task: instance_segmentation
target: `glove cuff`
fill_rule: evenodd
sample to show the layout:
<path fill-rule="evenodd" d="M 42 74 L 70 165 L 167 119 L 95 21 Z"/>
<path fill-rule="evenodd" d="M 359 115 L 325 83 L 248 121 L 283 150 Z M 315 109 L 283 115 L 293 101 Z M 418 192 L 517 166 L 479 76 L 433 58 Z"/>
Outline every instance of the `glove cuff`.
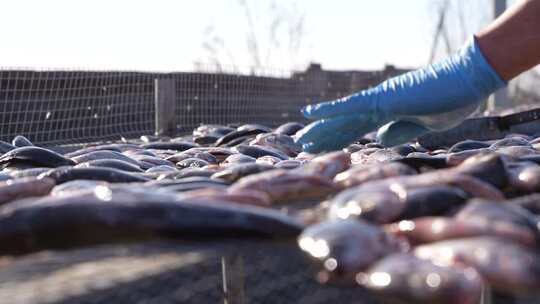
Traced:
<path fill-rule="evenodd" d="M 462 72 L 463 77 L 466 78 L 476 94 L 481 99 L 486 98 L 491 94 L 501 88 L 507 86 L 507 82 L 502 79 L 487 60 L 481 50 L 477 41 L 476 37 L 472 36 L 462 48 L 457 53 L 453 59 L 459 61 L 464 68 Z"/>

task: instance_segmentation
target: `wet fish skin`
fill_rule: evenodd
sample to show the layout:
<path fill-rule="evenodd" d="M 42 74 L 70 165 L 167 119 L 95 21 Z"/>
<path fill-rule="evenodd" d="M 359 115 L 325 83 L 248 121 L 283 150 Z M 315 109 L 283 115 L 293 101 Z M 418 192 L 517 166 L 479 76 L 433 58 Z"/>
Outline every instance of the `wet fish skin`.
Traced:
<path fill-rule="evenodd" d="M 293 170 L 295 172 L 308 175 L 317 175 L 325 178 L 332 179 L 338 174 L 348 169 L 351 165 L 350 155 L 348 153 L 341 151 L 337 151 L 325 154 L 316 157 L 307 163 Z"/>
<path fill-rule="evenodd" d="M 289 122 L 279 126 L 279 127 L 275 129 L 274 133 L 287 135 L 291 136 L 295 134 L 305 126 L 306 125 L 296 122 Z"/>
<path fill-rule="evenodd" d="M 430 215 L 437 215 L 444 214 L 459 207 L 466 201 L 468 197 L 465 192 L 457 188 L 446 186 L 414 187 L 408 189 L 404 184 L 394 183 L 390 187 L 368 188 L 363 187 L 351 188 L 341 192 L 331 200 L 328 216 L 331 219 L 362 219 L 381 224 L 388 223 L 401 219 L 410 219 Z"/>
<path fill-rule="evenodd" d="M 522 195 L 524 194 L 528 194 L 540 191 L 540 166 L 533 162 L 527 162 L 522 161 L 511 163 L 506 166 L 507 170 L 508 180 L 507 191 Z"/>
<path fill-rule="evenodd" d="M 197 158 L 188 158 L 176 163 L 176 167 L 181 169 L 191 167 L 197 167 L 201 168 L 210 165 L 210 163 L 209 163 L 204 160 Z"/>
<path fill-rule="evenodd" d="M 16 147 L 23 147 L 30 146 L 34 146 L 34 145 L 30 140 L 25 137 L 21 135 L 17 135 L 12 141 L 12 145 Z"/>
<path fill-rule="evenodd" d="M 285 169 L 289 169 L 287 170 L 295 169 L 299 167 L 303 164 L 303 162 L 296 160 L 283 160 L 279 162 L 273 167 L 280 169 L 278 168 Z"/>
<path fill-rule="evenodd" d="M 480 153 L 466 159 L 456 167 L 448 170 L 461 174 L 465 174 L 479 179 L 499 189 L 504 188 L 508 183 L 508 178 L 505 161 L 503 161 L 503 156 L 493 153 Z"/>
<path fill-rule="evenodd" d="M 538 292 L 540 285 L 540 256 L 537 250 L 504 239 L 493 237 L 475 237 L 437 242 L 419 246 L 414 249 L 413 254 L 422 259 L 430 260 L 439 265 L 464 265 L 476 269 L 490 286 L 496 291 L 514 295 L 523 295 Z"/>
<path fill-rule="evenodd" d="M 281 159 L 276 157 L 267 155 L 267 156 L 260 157 L 256 159 L 256 163 L 267 164 L 273 166 L 281 161 Z"/>
<path fill-rule="evenodd" d="M 134 155 L 133 158 L 134 159 L 140 164 L 142 169 L 146 170 L 149 168 L 144 168 L 143 164 L 141 163 L 146 163 L 151 166 L 149 167 L 164 165 L 171 166 L 175 167 L 175 164 L 168 160 L 157 157 L 148 156 L 144 155 Z"/>
<path fill-rule="evenodd" d="M 53 169 L 40 175 L 38 178 L 42 178 L 46 177 L 51 178 L 55 181 L 57 185 L 70 181 L 79 179 L 105 181 L 112 183 L 144 182 L 148 181 L 148 179 L 140 175 L 133 173 L 126 172 L 115 169 L 102 167 L 77 168 L 67 167 L 60 167 L 62 168 Z"/>
<path fill-rule="evenodd" d="M 269 165 L 257 163 L 241 163 L 237 164 L 233 164 L 229 166 L 223 170 L 217 172 L 212 175 L 212 178 L 217 178 L 226 180 L 230 182 L 234 182 L 246 176 L 271 170 L 275 167 Z"/>
<path fill-rule="evenodd" d="M 99 151 L 112 151 L 116 152 L 123 153 L 119 148 L 115 147 L 112 145 L 106 145 L 104 146 L 93 146 L 84 148 L 65 154 L 66 157 L 71 158 L 75 157 L 92 152 Z M 135 147 L 139 148 L 136 146 L 135 146 Z"/>
<path fill-rule="evenodd" d="M 493 202 L 486 200 L 474 199 L 469 202 L 458 212 L 455 214 L 455 218 L 481 223 L 486 223 L 495 222 L 500 224 L 505 223 L 509 225 L 515 225 L 531 231 L 540 240 L 539 221 L 537 217 L 533 214 L 517 205 L 509 204 L 498 202 Z"/>
<path fill-rule="evenodd" d="M 416 175 L 392 177 L 381 180 L 378 180 L 367 182 L 358 187 L 375 187 L 390 188 L 394 184 L 401 184 L 406 188 L 437 186 L 452 186 L 462 190 L 472 197 L 484 198 L 496 201 L 501 201 L 505 199 L 501 191 L 491 185 L 471 176 L 447 170 L 437 170 Z"/>
<path fill-rule="evenodd" d="M 270 198 L 263 192 L 251 190 L 237 191 L 236 192 L 224 191 L 213 188 L 207 188 L 203 189 L 188 191 L 182 193 L 182 198 L 189 198 L 192 202 L 201 201 L 206 203 L 210 202 L 221 203 L 233 203 L 250 205 L 264 207 L 270 207 L 271 203 Z"/>
<path fill-rule="evenodd" d="M 448 148 L 448 153 L 453 153 L 471 150 L 486 148 L 490 147 L 490 144 L 482 141 L 470 140 L 465 140 L 454 144 L 449 150 Z"/>
<path fill-rule="evenodd" d="M 495 149 L 501 148 L 502 147 L 521 146 L 528 147 L 532 148 L 532 146 L 527 139 L 519 137 L 508 137 L 510 138 L 506 138 L 498 140 L 491 145 L 490 148 Z"/>
<path fill-rule="evenodd" d="M 221 137 L 215 142 L 214 146 L 218 147 L 226 145 L 240 138 L 246 138 L 254 136 L 258 134 L 265 133 L 272 131 L 267 128 L 262 129 L 258 128 L 253 128 L 251 129 L 247 129 L 237 130 L 229 133 Z"/>
<path fill-rule="evenodd" d="M 470 157 L 479 154 L 484 154 L 493 152 L 494 151 L 489 148 L 477 148 L 479 149 L 474 149 L 462 151 L 461 152 L 449 153 L 446 157 L 446 161 L 449 166 L 456 166 L 458 165 Z"/>
<path fill-rule="evenodd" d="M 116 159 L 96 159 L 98 160 L 93 160 L 81 163 L 75 166 L 76 168 L 95 167 L 103 167 L 117 169 L 122 171 L 131 172 L 144 172 L 140 167 L 122 160 Z"/>
<path fill-rule="evenodd" d="M 538 237 L 530 229 L 507 223 L 501 223 L 494 221 L 479 221 L 447 217 L 428 216 L 420 218 L 408 220 L 404 220 L 384 226 L 386 231 L 399 238 L 404 238 L 413 246 L 447 240 L 473 237 L 488 236 L 498 237 L 513 242 L 521 243 L 526 246 L 534 247 L 538 245 Z"/>
<path fill-rule="evenodd" d="M 0 156 L 0 165 L 5 167 L 13 163 L 27 163 L 35 166 L 48 167 L 55 167 L 75 165 L 75 162 L 53 151 L 44 148 L 33 146 L 27 146 L 14 149 Z"/>
<path fill-rule="evenodd" d="M 164 165 L 160 165 L 148 169 L 144 172 L 149 173 L 158 173 L 169 172 L 173 172 L 177 173 L 180 171 L 175 168 L 175 167 Z"/>
<path fill-rule="evenodd" d="M 54 180 L 47 178 L 40 179 L 33 177 L 29 177 L 25 178 L 21 178 L 0 182 L 0 205 L 2 205 L 18 199 L 26 198 L 31 197 L 37 197 L 47 195 L 52 189 L 55 185 Z"/>
<path fill-rule="evenodd" d="M 76 164 L 79 164 L 91 161 L 100 160 L 106 160 L 113 159 L 123 161 L 138 167 L 139 165 L 138 161 L 119 152 L 104 150 L 97 150 L 99 151 L 94 151 L 71 158 Z"/>
<path fill-rule="evenodd" d="M 401 243 L 386 233 L 379 227 L 362 221 L 350 220 L 340 220 L 336 221 L 329 221 L 310 226 L 304 230 L 298 238 L 298 244 L 301 250 L 309 257 L 320 264 L 325 272 L 329 273 L 337 277 L 354 277 L 359 272 L 365 270 L 378 260 L 387 255 L 400 252 L 403 248 Z"/>
<path fill-rule="evenodd" d="M 65 196 L 90 190 L 94 191 L 97 186 L 109 187 L 109 183 L 102 181 L 90 180 L 78 179 L 54 186 L 54 187 L 50 193 L 51 196 Z"/>
<path fill-rule="evenodd" d="M 338 174 L 334 177 L 334 182 L 342 188 L 347 188 L 359 185 L 369 181 L 379 180 L 384 178 L 407 175 L 413 175 L 417 174 L 417 171 L 407 165 L 397 162 L 392 162 L 388 163 L 383 163 L 371 165 L 372 166 L 358 165 L 354 166 L 349 169 Z"/>
<path fill-rule="evenodd" d="M 15 179 L 27 177 L 36 177 L 45 172 L 49 171 L 51 168 L 38 167 L 36 168 L 26 169 L 22 170 L 18 170 L 10 172 L 9 175 Z"/>
<path fill-rule="evenodd" d="M 141 144 L 141 148 L 146 149 L 171 150 L 178 151 L 183 151 L 196 147 L 196 145 L 192 143 L 176 141 L 172 141 L 170 142 L 153 142 L 142 145 Z"/>
<path fill-rule="evenodd" d="M 452 267 L 440 267 L 429 261 L 419 259 L 409 254 L 393 254 L 383 258 L 375 263 L 368 271 L 357 276 L 358 283 L 373 293 L 385 303 L 397 303 L 402 304 L 406 303 L 447 304 L 476 304 L 480 302 L 482 290 L 484 283 L 480 275 L 472 268 L 463 269 Z"/>
<path fill-rule="evenodd" d="M 0 154 L 3 154 L 8 152 L 16 148 L 16 147 L 7 142 L 3 141 L 0 140 Z"/>
<path fill-rule="evenodd" d="M 248 163 L 252 163 L 256 162 L 256 158 L 246 155 L 238 153 L 239 154 L 234 154 L 227 157 L 221 164 L 221 165 L 226 164 Z"/>
<path fill-rule="evenodd" d="M 289 158 L 286 154 L 280 151 L 270 147 L 265 147 L 257 145 L 238 145 L 231 149 L 234 152 L 240 153 L 246 155 L 257 158 L 269 155 L 285 160 Z"/>
<path fill-rule="evenodd" d="M 303 226 L 293 219 L 273 210 L 230 203 L 226 204 L 206 204 L 199 201 L 195 202 L 167 193 L 148 193 L 143 190 L 129 189 L 125 187 L 118 188 L 101 186 L 93 190 L 63 197 L 49 197 L 33 201 L 26 200 L 6 205 L 0 208 L 0 254 L 23 254 L 43 249 L 70 248 L 106 243 L 113 243 L 165 238 L 175 238 L 204 240 L 221 239 L 228 237 L 252 237 L 282 239 L 292 239 L 298 236 Z"/>
<path fill-rule="evenodd" d="M 291 157 L 294 157 L 299 154 L 302 150 L 301 146 L 295 142 L 293 138 L 287 135 L 280 134 L 276 133 L 265 133 L 255 136 L 257 137 L 248 144 L 251 145 L 256 145 L 265 147 L 269 147 L 280 151 Z"/>
<path fill-rule="evenodd" d="M 291 203 L 303 200 L 320 199 L 324 198 L 328 195 L 337 191 L 336 186 L 328 179 L 321 176 L 313 175 L 308 175 L 297 172 L 293 172 L 294 170 L 275 169 L 270 171 L 260 173 L 244 177 L 239 180 L 229 188 L 231 192 L 249 190 L 255 190 L 263 192 L 270 196 L 273 203 Z"/>

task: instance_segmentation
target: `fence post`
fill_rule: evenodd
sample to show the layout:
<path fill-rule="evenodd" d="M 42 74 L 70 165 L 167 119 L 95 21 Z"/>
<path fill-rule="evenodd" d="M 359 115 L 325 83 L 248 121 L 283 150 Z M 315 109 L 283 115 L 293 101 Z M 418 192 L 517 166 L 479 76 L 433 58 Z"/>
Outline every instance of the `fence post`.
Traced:
<path fill-rule="evenodd" d="M 155 112 L 155 135 L 172 137 L 176 135 L 177 124 L 176 119 L 176 86 L 175 79 L 164 79 L 156 78 L 154 81 L 154 90 Z"/>
<path fill-rule="evenodd" d="M 224 304 L 245 304 L 246 302 L 245 294 L 244 275 L 244 265 L 242 256 L 235 254 L 223 256 L 221 260 L 222 264 L 222 274 L 223 284 L 224 300 Z"/>

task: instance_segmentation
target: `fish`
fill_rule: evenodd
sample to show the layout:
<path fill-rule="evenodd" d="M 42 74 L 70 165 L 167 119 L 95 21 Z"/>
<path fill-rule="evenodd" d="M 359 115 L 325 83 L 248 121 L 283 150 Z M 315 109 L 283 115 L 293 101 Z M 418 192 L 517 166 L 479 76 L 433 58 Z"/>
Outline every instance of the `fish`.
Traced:
<path fill-rule="evenodd" d="M 9 173 L 9 177 L 10 176 L 15 179 L 27 177 L 36 177 L 45 172 L 49 171 L 52 168 L 39 167 L 35 167 L 37 168 L 33 168 L 21 170 L 16 170 Z"/>
<path fill-rule="evenodd" d="M 172 172 L 177 173 L 180 171 L 174 167 L 166 165 L 160 165 L 148 169 L 144 172 L 149 173 L 155 173 Z"/>
<path fill-rule="evenodd" d="M 389 149 L 383 149 L 376 147 L 367 147 L 367 148 L 351 154 L 351 160 L 352 164 L 371 164 L 375 163 L 391 161 L 396 159 L 400 159 L 403 157 L 396 152 Z"/>
<path fill-rule="evenodd" d="M 201 159 L 207 162 L 212 164 L 216 164 L 219 162 L 217 158 L 213 155 L 209 153 L 200 151 L 190 151 L 186 152 L 187 151 L 183 152 L 177 153 L 171 156 L 166 157 L 165 160 L 169 161 L 173 163 L 177 163 L 186 159 L 191 158 L 196 158 Z"/>
<path fill-rule="evenodd" d="M 66 157 L 71 158 L 83 155 L 83 154 L 87 154 L 91 152 L 100 151 L 111 151 L 116 152 L 123 153 L 121 149 L 112 145 L 106 145 L 102 146 L 93 146 L 84 148 L 65 154 Z M 138 146 L 134 145 L 134 147 L 138 149 L 136 150 L 131 150 L 125 152 L 130 152 L 139 151 L 139 150 Z"/>
<path fill-rule="evenodd" d="M 54 186 L 50 193 L 51 196 L 66 196 L 90 190 L 94 191 L 96 187 L 100 186 L 105 187 L 110 187 L 108 182 L 93 180 L 86 180 L 81 179 L 77 180 L 70 181 L 59 185 Z"/>
<path fill-rule="evenodd" d="M 505 146 L 499 148 L 495 150 L 497 153 L 510 156 L 516 158 L 528 156 L 532 156 L 539 155 L 539 152 L 535 149 L 524 146 Z"/>
<path fill-rule="evenodd" d="M 256 162 L 256 158 L 246 155 L 238 153 L 239 154 L 234 154 L 227 157 L 221 164 L 221 165 L 225 164 L 229 164 L 248 163 L 252 163 Z"/>
<path fill-rule="evenodd" d="M 449 166 L 457 166 L 468 158 L 475 155 L 480 154 L 489 154 L 493 152 L 494 151 L 489 148 L 480 148 L 476 149 L 472 149 L 459 152 L 451 153 L 447 154 L 446 157 L 446 161 Z"/>
<path fill-rule="evenodd" d="M 264 146 L 254 145 L 238 145 L 230 149 L 234 152 L 250 156 L 256 158 L 262 157 L 267 155 L 272 156 L 279 158 L 283 160 L 289 159 L 289 156 L 282 152 L 273 148 Z"/>
<path fill-rule="evenodd" d="M 0 166 L 5 167 L 18 163 L 27 164 L 36 167 L 51 167 L 51 168 L 63 166 L 73 166 L 77 164 L 74 161 L 48 149 L 34 146 L 26 146 L 14 149 L 0 156 Z"/>
<path fill-rule="evenodd" d="M 104 150 L 98 150 L 100 151 L 95 151 L 84 154 L 70 158 L 77 164 L 79 164 L 91 161 L 100 160 L 112 160 L 110 159 L 119 160 L 128 163 L 136 167 L 140 167 L 138 161 L 119 152 Z"/>
<path fill-rule="evenodd" d="M 538 215 L 540 215 L 540 194 L 534 193 L 535 194 L 531 194 L 522 196 L 508 200 L 507 203 L 512 205 L 516 205 L 527 210 L 533 214 Z"/>
<path fill-rule="evenodd" d="M 229 188 L 231 192 L 249 190 L 256 190 L 267 194 L 271 199 L 273 203 L 292 203 L 301 201 L 321 199 L 338 190 L 332 181 L 322 176 L 316 175 L 311 175 L 295 171 L 299 168 L 291 170 L 277 169 L 247 176 L 240 179 Z"/>
<path fill-rule="evenodd" d="M 283 160 L 280 160 L 282 159 L 272 156 L 268 155 L 266 156 L 260 157 L 256 159 L 256 163 L 267 164 L 273 166 Z"/>
<path fill-rule="evenodd" d="M 25 137 L 21 135 L 17 135 L 12 141 L 12 145 L 16 147 L 23 147 L 30 146 L 34 146 L 34 145 L 30 140 Z"/>
<path fill-rule="evenodd" d="M 455 167 L 448 170 L 450 172 L 454 172 L 471 176 L 483 181 L 499 189 L 504 188 L 508 183 L 508 178 L 505 159 L 504 161 L 504 156 L 494 153 L 480 153 L 468 158 Z M 442 173 L 446 171 L 438 171 Z"/>
<path fill-rule="evenodd" d="M 249 175 L 260 173 L 266 171 L 272 170 L 274 167 L 270 165 L 258 163 L 240 163 L 236 164 L 232 164 L 228 166 L 224 169 L 220 171 L 216 172 L 212 175 L 212 178 L 217 178 L 225 180 L 230 182 L 234 182 L 240 179 Z"/>
<path fill-rule="evenodd" d="M 172 141 L 170 142 L 153 142 L 141 145 L 141 148 L 146 149 L 168 150 L 180 151 L 184 151 L 198 146 L 194 145 L 196 144 L 185 142 L 176 141 Z"/>
<path fill-rule="evenodd" d="M 394 183 L 400 183 L 409 188 L 425 186 L 442 185 L 452 186 L 459 188 L 467 193 L 472 197 L 484 198 L 488 199 L 501 201 L 505 199 L 503 193 L 498 189 L 490 184 L 470 175 L 461 173 L 451 169 L 446 170 L 442 169 L 422 173 L 417 175 L 392 177 L 382 180 L 376 180 L 362 184 L 360 187 L 389 187 Z"/>
<path fill-rule="evenodd" d="M 508 137 L 510 138 L 506 138 L 495 141 L 490 147 L 492 149 L 497 149 L 503 147 L 522 146 L 532 148 L 532 146 L 527 139 L 520 137 Z"/>
<path fill-rule="evenodd" d="M 36 200 L 21 200 L 0 207 L 0 254 L 16 255 L 25 254 L 45 249 L 62 249 L 82 247 L 107 243 L 120 243 L 167 238 L 187 240 L 222 240 L 227 237 L 236 239 L 251 238 L 282 240 L 291 240 L 297 238 L 304 226 L 292 218 L 270 209 L 229 203 L 225 204 L 207 203 L 196 201 L 191 202 L 189 198 L 183 199 L 181 195 L 151 192 L 133 187 L 113 187 L 99 186 L 94 189 L 60 197 L 47 197 Z"/>
<path fill-rule="evenodd" d="M 422 259 L 429 260 L 438 265 L 452 266 L 456 265 L 474 268 L 495 291 L 512 295 L 525 295 L 538 292 L 540 285 L 540 256 L 537 250 L 514 242 L 510 242 L 501 238 L 485 236 L 442 241 L 418 246 L 413 250 L 413 254 Z"/>
<path fill-rule="evenodd" d="M 16 147 L 7 142 L 3 141 L 0 140 L 0 154 L 3 154 L 8 152 L 16 148 Z"/>
<path fill-rule="evenodd" d="M 279 134 L 287 135 L 291 136 L 297 133 L 297 132 L 305 127 L 305 125 L 297 122 L 290 122 L 283 124 L 274 130 L 274 133 Z"/>
<path fill-rule="evenodd" d="M 507 192 L 511 192 L 522 195 L 524 194 L 528 194 L 540 191 L 540 166 L 533 162 L 520 161 L 507 164 L 507 173 L 508 179 Z"/>
<path fill-rule="evenodd" d="M 391 151 L 398 154 L 402 156 L 407 156 L 408 154 L 416 152 L 416 149 L 412 146 L 408 144 L 402 144 L 404 145 L 400 145 L 390 148 Z"/>
<path fill-rule="evenodd" d="M 0 182 L 0 205 L 3 205 L 12 201 L 23 198 L 44 196 L 48 194 L 53 188 L 55 184 L 54 180 L 47 178 L 43 178 L 39 179 L 34 177 L 24 177 Z"/>
<path fill-rule="evenodd" d="M 117 169 L 122 171 L 131 172 L 144 172 L 139 165 L 135 165 L 131 163 L 118 159 L 98 159 L 80 163 L 74 167 L 78 168 L 99 167 L 103 167 Z"/>
<path fill-rule="evenodd" d="M 501 203 L 502 202 L 492 202 L 487 200 L 475 199 L 468 202 L 454 217 L 457 219 L 463 219 L 478 223 L 485 223 L 495 222 L 500 224 L 504 223 L 510 225 L 515 225 L 529 230 L 536 235 L 540 237 L 540 223 L 538 217 L 517 205 Z"/>
<path fill-rule="evenodd" d="M 337 185 L 344 189 L 363 184 L 365 182 L 383 179 L 390 177 L 409 175 L 415 175 L 419 172 L 407 165 L 399 162 L 390 162 L 388 163 L 382 163 L 370 165 L 356 165 L 347 170 L 340 173 L 335 176 L 334 181 Z"/>
<path fill-rule="evenodd" d="M 192 133 L 193 137 L 206 136 L 210 134 L 223 136 L 229 133 L 234 131 L 235 129 L 230 127 L 219 125 L 210 125 L 206 124 L 208 125 L 202 125 L 194 129 Z"/>
<path fill-rule="evenodd" d="M 215 142 L 214 146 L 218 147 L 223 146 L 229 144 L 235 140 L 242 138 L 246 139 L 262 133 L 268 133 L 272 130 L 266 127 L 251 125 L 245 125 L 240 127 L 235 131 L 233 131 L 221 137 Z"/>
<path fill-rule="evenodd" d="M 405 157 L 397 157 L 391 160 L 394 162 L 401 163 L 409 166 L 413 168 L 417 171 L 424 171 L 425 168 L 432 169 L 441 169 L 449 167 L 447 163 L 445 155 L 431 155 L 424 153 L 414 152 Z"/>
<path fill-rule="evenodd" d="M 75 168 L 71 167 L 60 167 L 41 174 L 37 178 L 45 178 L 45 177 L 53 179 L 58 185 L 69 181 L 81 179 L 86 180 L 93 180 L 104 181 L 112 183 L 146 182 L 148 179 L 140 175 L 111 168 L 101 167 Z"/>
<path fill-rule="evenodd" d="M 404 251 L 406 248 L 402 242 L 387 233 L 378 226 L 359 220 L 339 220 L 337 221 L 328 221 L 313 225 L 306 228 L 297 239 L 298 245 L 305 255 L 315 262 L 321 267 L 328 278 L 354 278 L 357 273 L 367 269 L 383 257 L 392 254 Z"/>
<path fill-rule="evenodd" d="M 304 163 L 298 160 L 283 160 L 279 162 L 273 167 L 277 168 L 286 169 L 293 169 L 297 168 L 303 164 Z"/>
<path fill-rule="evenodd" d="M 506 222 L 488 221 L 475 221 L 470 219 L 462 218 L 435 216 L 427 216 L 419 218 L 407 220 L 402 220 L 398 222 L 386 225 L 384 228 L 387 232 L 399 238 L 404 238 L 413 246 L 447 240 L 485 236 L 491 236 L 522 244 L 526 246 L 533 247 L 538 246 L 538 237 L 531 229 Z"/>
<path fill-rule="evenodd" d="M 355 187 L 341 192 L 331 200 L 328 215 L 328 219 L 361 219 L 381 224 L 393 222 L 400 219 L 409 219 L 431 215 L 442 215 L 454 210 L 464 204 L 468 200 L 468 195 L 460 189 L 454 187 L 446 186 L 413 187 L 408 189 L 404 184 L 394 183 L 388 188 L 375 188 Z"/>
<path fill-rule="evenodd" d="M 488 143 L 482 141 L 472 140 L 464 140 L 453 145 L 453 146 L 448 149 L 448 153 L 453 153 L 471 150 L 486 148 L 489 148 L 491 145 Z"/>
<path fill-rule="evenodd" d="M 321 155 L 314 158 L 310 161 L 292 171 L 308 175 L 317 175 L 325 178 L 332 179 L 338 174 L 348 169 L 351 165 L 350 156 L 347 152 L 339 151 L 333 152 Z"/>
<path fill-rule="evenodd" d="M 301 146 L 295 142 L 293 138 L 287 135 L 280 134 L 276 133 L 264 133 L 256 136 L 255 139 L 249 142 L 249 145 L 254 145 L 273 148 L 284 153 L 290 157 L 294 157 L 299 154 L 302 150 Z"/>
<path fill-rule="evenodd" d="M 403 303 L 419 304 L 423 303 L 430 304 L 479 304 L 485 283 L 480 274 L 473 268 L 446 267 L 437 265 L 430 261 L 420 259 L 410 254 L 396 253 L 387 256 L 378 261 L 366 271 L 358 274 L 355 279 L 358 284 L 368 290 L 384 303 Z"/>
<path fill-rule="evenodd" d="M 202 189 L 187 191 L 182 193 L 182 198 L 189 198 L 191 202 L 195 202 L 199 201 L 207 203 L 209 202 L 216 203 L 231 203 L 251 205 L 262 207 L 270 207 L 271 203 L 270 198 L 262 192 L 250 190 L 231 192 L 213 188 Z"/>
<path fill-rule="evenodd" d="M 216 158 L 218 163 L 222 162 L 229 156 L 236 153 L 229 148 L 219 147 L 196 147 L 198 148 L 194 148 L 184 151 L 187 153 L 193 153 L 204 152 L 210 154 Z M 197 156 L 201 159 L 202 157 Z"/>
<path fill-rule="evenodd" d="M 170 166 L 175 166 L 175 163 L 172 162 L 166 159 L 162 159 L 162 158 L 143 155 L 134 155 L 133 158 L 135 160 L 140 164 L 142 169 L 146 170 L 150 168 L 144 168 L 142 164 L 146 162 L 146 167 L 150 166 L 151 167 L 163 165 Z"/>
<path fill-rule="evenodd" d="M 210 165 L 210 163 L 209 163 L 204 160 L 197 158 L 188 158 L 176 163 L 176 167 L 181 169 L 191 167 L 200 167 L 198 168 L 204 167 Z"/>

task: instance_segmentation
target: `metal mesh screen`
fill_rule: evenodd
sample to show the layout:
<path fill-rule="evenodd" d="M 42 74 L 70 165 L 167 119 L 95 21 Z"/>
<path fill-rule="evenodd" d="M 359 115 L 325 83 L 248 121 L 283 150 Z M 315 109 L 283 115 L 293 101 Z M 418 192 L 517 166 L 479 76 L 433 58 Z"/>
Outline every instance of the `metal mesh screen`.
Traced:
<path fill-rule="evenodd" d="M 168 73 L 154 73 L 111 71 L 61 71 L 55 70 L 39 71 L 8 69 L 0 69 L 0 140 L 10 141 L 15 135 L 24 135 L 36 144 L 53 145 L 109 140 L 116 140 L 154 133 L 155 127 L 155 79 L 173 79 L 175 84 L 176 116 L 177 133 L 188 132 L 200 124 L 257 123 L 273 126 L 290 121 L 303 121 L 299 109 L 309 103 L 341 97 L 353 91 L 373 85 L 394 74 L 402 72 L 397 70 L 382 73 L 360 72 L 324 72 L 320 67 L 302 72 L 268 70 L 258 71 L 256 75 L 242 75 L 220 71 L 216 72 L 209 68 L 200 72 Z"/>
<path fill-rule="evenodd" d="M 52 71 L 31 71 L 1 70 L 0 75 L 0 139 L 10 141 L 15 135 L 24 135 L 34 142 L 44 144 L 58 144 L 113 139 L 118 139 L 122 136 L 131 136 L 151 132 L 154 126 L 153 89 L 153 79 L 152 74 L 119 72 Z"/>

